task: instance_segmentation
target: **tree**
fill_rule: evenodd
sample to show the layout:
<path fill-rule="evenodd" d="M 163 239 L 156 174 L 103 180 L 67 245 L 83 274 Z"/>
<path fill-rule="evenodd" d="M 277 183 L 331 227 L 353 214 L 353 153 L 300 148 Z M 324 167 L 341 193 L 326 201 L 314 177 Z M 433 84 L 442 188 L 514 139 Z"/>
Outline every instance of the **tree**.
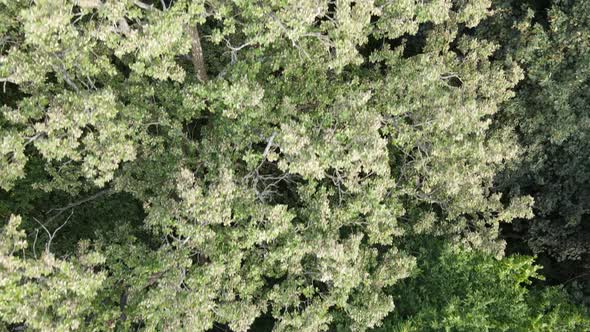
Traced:
<path fill-rule="evenodd" d="M 497 180 L 503 191 L 517 195 L 532 195 L 535 200 L 535 219 L 515 222 L 511 236 L 522 237 L 533 253 L 551 257 L 555 266 L 552 277 L 563 282 L 570 280 L 583 282 L 590 270 L 589 211 L 590 165 L 588 161 L 590 154 L 587 144 L 590 123 L 587 104 L 590 96 L 590 82 L 588 78 L 590 71 L 590 32 L 590 4 L 583 1 L 555 1 L 548 8 L 535 11 L 531 8 L 519 2 L 506 1 L 496 9 L 500 14 L 490 21 L 484 35 L 497 37 L 507 41 L 496 57 L 509 60 L 517 59 L 526 72 L 525 79 L 519 84 L 517 97 L 507 103 L 506 109 L 498 123 L 503 126 L 517 129 L 522 153 Z"/>
<path fill-rule="evenodd" d="M 380 331 L 470 331 L 476 330 L 491 331 L 587 331 L 590 327 L 590 316 L 586 308 L 573 305 L 564 290 L 558 287 L 540 289 L 529 286 L 535 278 L 541 278 L 536 271 L 541 267 L 533 265 L 533 257 L 514 256 L 499 260 L 487 255 L 472 251 L 458 250 L 436 240 L 423 238 L 410 245 L 421 252 L 418 258 L 420 271 L 417 277 L 404 280 L 393 287 L 393 292 L 396 296 L 396 310 L 385 321 Z"/>
<path fill-rule="evenodd" d="M 530 197 L 503 198 L 492 186 L 495 174 L 518 153 L 511 130 L 490 130 L 498 105 L 510 99 L 522 73 L 514 62 L 495 62 L 490 59 L 498 45 L 475 37 L 468 31 L 489 15 L 490 1 L 288 1 L 151 1 L 39 0 L 32 3 L 2 1 L 0 74 L 8 92 L 3 105 L 0 185 L 9 197 L 25 191 L 42 198 L 29 200 L 35 207 L 20 213 L 27 233 L 46 228 L 47 257 L 53 257 L 49 245 L 66 220 L 74 238 L 82 238 L 80 253 L 62 243 L 58 263 L 41 276 L 61 285 L 46 297 L 55 314 L 21 315 L 18 310 L 33 299 L 25 296 L 21 304 L 2 302 L 1 320 L 44 330 L 47 321 L 64 320 L 63 329 L 124 329 L 205 331 L 221 323 L 236 331 L 246 331 L 259 316 L 271 315 L 276 331 L 326 331 L 338 316 L 345 315 L 352 329 L 361 331 L 377 326 L 394 308 L 394 296 L 386 290 L 414 272 L 417 258 L 399 247 L 405 237 L 429 233 L 457 246 L 483 251 L 500 258 L 505 244 L 497 237 L 500 223 L 530 216 Z M 75 215 L 82 205 L 94 204 L 112 194 L 129 202 L 105 201 L 110 208 L 142 204 L 140 216 L 112 220 L 97 213 L 94 220 Z M 0 265 L 10 276 L 10 283 L 0 284 L 0 291 L 12 295 L 40 282 L 23 271 Z M 82 298 L 74 296 L 74 281 L 97 280 Z M 29 249 L 18 259 L 33 269 L 46 263 L 34 259 Z M 2 239 L 14 239 L 18 217 L 11 217 Z M 75 297 L 79 309 L 64 316 L 64 298 Z M 93 223 L 94 232 L 74 233 L 83 220 Z M 414 35 L 422 44 L 410 55 L 405 46 Z M 47 205 L 46 193 L 63 195 L 59 205 Z M 1 256 L 5 265 L 16 259 L 11 248 Z M 31 161 L 43 167 L 37 174 L 26 173 Z M 22 240 L 5 242 L 22 251 Z"/>

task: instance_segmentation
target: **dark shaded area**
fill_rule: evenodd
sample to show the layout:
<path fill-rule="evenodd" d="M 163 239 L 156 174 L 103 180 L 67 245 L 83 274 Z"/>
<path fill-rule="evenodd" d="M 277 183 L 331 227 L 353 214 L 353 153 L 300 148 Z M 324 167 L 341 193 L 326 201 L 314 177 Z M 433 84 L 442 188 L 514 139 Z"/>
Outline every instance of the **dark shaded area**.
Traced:
<path fill-rule="evenodd" d="M 544 28 L 548 28 L 549 24 L 548 11 L 552 4 L 553 0 L 529 0 L 535 12 L 534 22 L 543 25 Z"/>

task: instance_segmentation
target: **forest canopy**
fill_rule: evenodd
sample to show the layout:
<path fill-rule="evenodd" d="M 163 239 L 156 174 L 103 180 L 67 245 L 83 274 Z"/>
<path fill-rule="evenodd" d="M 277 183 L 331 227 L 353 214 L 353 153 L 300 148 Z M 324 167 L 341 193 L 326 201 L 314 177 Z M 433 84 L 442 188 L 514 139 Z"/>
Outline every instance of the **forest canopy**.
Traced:
<path fill-rule="evenodd" d="M 0 331 L 590 331 L 590 5 L 589 1 L 559 0 L 69 0 L 0 0 Z"/>

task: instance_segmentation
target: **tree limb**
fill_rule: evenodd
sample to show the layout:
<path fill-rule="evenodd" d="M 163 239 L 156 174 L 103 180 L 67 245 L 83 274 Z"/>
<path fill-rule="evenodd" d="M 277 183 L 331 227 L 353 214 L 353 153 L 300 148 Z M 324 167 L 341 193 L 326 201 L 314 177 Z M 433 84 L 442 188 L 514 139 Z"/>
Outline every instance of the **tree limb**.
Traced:
<path fill-rule="evenodd" d="M 30 144 L 41 137 L 42 136 L 46 134 L 45 132 L 40 132 L 29 138 L 28 139 L 25 143 L 24 146 L 28 146 L 26 145 Z"/>
<path fill-rule="evenodd" d="M 134 4 L 142 9 L 146 10 L 150 10 L 153 9 L 153 6 L 137 0 L 133 2 L 135 3 Z"/>
<path fill-rule="evenodd" d="M 265 148 L 263 155 L 263 161 L 267 157 L 273 144 L 273 141 L 277 134 L 277 133 L 275 130 L 270 137 L 268 141 L 267 145 Z"/>
<path fill-rule="evenodd" d="M 48 241 L 46 244 L 46 253 L 48 254 L 50 253 L 50 249 L 51 243 L 58 231 L 64 227 L 73 215 L 73 210 L 68 217 L 64 222 L 63 224 L 56 228 L 53 232 L 53 233 L 49 232 L 49 231 L 46 226 L 37 219 L 33 217 L 34 220 L 44 229 L 48 236 Z M 35 242 L 36 244 L 36 240 L 35 238 Z"/>
<path fill-rule="evenodd" d="M 50 218 L 49 218 L 47 222 L 51 222 L 52 221 L 58 217 L 64 212 L 74 207 L 76 207 L 90 201 L 98 198 L 102 196 L 111 192 L 111 189 L 104 189 L 90 196 L 75 202 L 71 203 L 64 207 L 60 208 L 54 208 L 49 210 L 46 214 L 48 214 L 53 211 L 58 211 L 55 215 Z"/>
<path fill-rule="evenodd" d="M 8 77 L 3 77 L 5 78 L 0 78 L 0 83 L 3 83 L 3 93 L 6 93 L 6 83 L 11 83 L 15 84 L 14 80 L 12 78 Z"/>
<path fill-rule="evenodd" d="M 60 62 L 61 63 L 60 67 L 56 67 L 52 65 L 53 69 L 57 72 L 60 72 L 62 75 L 64 80 L 67 84 L 69 86 L 74 90 L 79 93 L 81 91 L 78 87 L 72 80 L 68 75 L 65 66 L 59 57 L 55 56 Z"/>

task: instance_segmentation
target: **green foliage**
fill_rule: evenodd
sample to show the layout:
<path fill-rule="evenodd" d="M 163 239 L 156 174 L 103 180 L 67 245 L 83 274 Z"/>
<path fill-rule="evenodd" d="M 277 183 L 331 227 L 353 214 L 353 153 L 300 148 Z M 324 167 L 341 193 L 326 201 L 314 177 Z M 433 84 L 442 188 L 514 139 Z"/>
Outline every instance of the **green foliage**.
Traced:
<path fill-rule="evenodd" d="M 512 127 L 498 129 L 494 119 L 503 116 L 499 106 L 510 100 L 523 73 L 514 60 L 493 61 L 499 45 L 468 31 L 492 14 L 490 0 L 376 1 L 289 0 L 285 1 L 157 1 L 39 0 L 0 2 L 0 78 L 7 88 L 0 115 L 0 217 L 9 221 L 2 233 L 0 320 L 37 330 L 85 330 L 206 331 L 221 323 L 236 331 L 247 331 L 259 317 L 272 317 L 275 331 L 325 331 L 342 317 L 355 332 L 377 327 L 393 309 L 401 291 L 389 292 L 414 273 L 421 257 L 401 248 L 415 234 L 428 234 L 444 240 L 451 248 L 463 247 L 501 259 L 505 244 L 498 236 L 500 224 L 519 218 L 530 218 L 532 199 L 527 196 L 502 197 L 493 186 L 495 175 L 520 154 Z M 534 271 L 528 260 L 509 259 L 493 267 L 488 256 L 475 261 L 494 278 L 497 268 L 522 273 L 525 281 Z M 500 300 L 525 292 L 506 288 Z M 488 324 L 486 317 L 478 316 L 470 324 Z M 420 47 L 408 44 L 420 38 Z M 36 247 L 46 247 L 38 257 Z"/>
<path fill-rule="evenodd" d="M 515 256 L 499 260 L 477 252 L 461 250 L 437 242 L 433 245 L 417 242 L 422 253 L 418 258 L 420 271 L 417 277 L 405 280 L 394 286 L 392 291 L 396 296 L 396 310 L 385 320 L 384 325 L 379 331 L 467 331 L 479 330 L 484 331 L 587 331 L 590 327 L 590 315 L 586 309 L 572 304 L 563 290 L 558 287 L 545 288 L 541 290 L 529 287 L 534 278 L 539 278 L 537 271 L 540 267 L 533 265 L 533 258 L 521 256 Z"/>
<path fill-rule="evenodd" d="M 535 199 L 536 218 L 529 223 L 523 224 L 529 246 L 536 253 L 547 253 L 559 260 L 587 260 L 590 249 L 588 227 L 590 172 L 588 160 L 590 152 L 586 144 L 590 130 L 590 121 L 587 105 L 590 94 L 590 82 L 588 78 L 590 71 L 590 5 L 586 2 L 558 1 L 547 12 L 548 21 L 546 28 L 540 23 L 531 23 L 533 17 L 543 15 L 525 7 L 518 16 L 505 8 L 491 25 L 506 35 L 509 42 L 502 54 L 507 58 L 517 59 L 526 70 L 526 80 L 521 83 L 517 97 L 508 104 L 501 125 L 518 128 L 521 144 L 526 147 L 523 151 L 523 155 L 500 180 L 504 187 L 516 194 L 531 194 Z"/>
<path fill-rule="evenodd" d="M 87 243 L 81 242 L 77 259 L 68 261 L 57 259 L 49 251 L 50 241 L 41 257 L 33 259 L 20 256 L 28 246 L 23 230 L 18 229 L 22 218 L 12 216 L 0 235 L 2 239 L 0 250 L 0 305 L 0 320 L 9 323 L 19 323 L 26 321 L 29 327 L 43 331 L 68 330 L 78 330 L 84 323 L 84 317 L 91 315 L 94 310 L 93 301 L 98 292 L 102 287 L 107 276 L 105 272 L 94 273 L 93 269 L 104 262 L 104 257 L 96 252 L 88 251 Z"/>

